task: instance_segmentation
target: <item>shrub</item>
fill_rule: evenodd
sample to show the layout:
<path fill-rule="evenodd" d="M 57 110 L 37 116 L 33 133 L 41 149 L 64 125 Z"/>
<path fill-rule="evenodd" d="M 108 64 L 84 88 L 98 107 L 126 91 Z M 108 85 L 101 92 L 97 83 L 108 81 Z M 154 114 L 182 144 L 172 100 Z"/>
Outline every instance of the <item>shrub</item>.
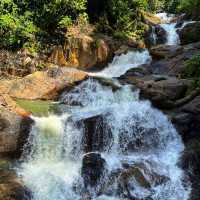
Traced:
<path fill-rule="evenodd" d="M 86 0 L 23 0 L 1 0 L 0 5 L 0 48 L 15 49 L 20 48 L 24 46 L 29 46 L 32 48 L 39 45 L 32 45 L 32 43 L 36 43 L 36 40 L 40 40 L 44 38 L 51 38 L 53 42 L 53 38 L 48 36 L 53 36 L 60 32 L 57 30 L 61 29 L 60 33 L 64 27 L 64 31 L 68 27 L 81 15 L 85 16 L 84 12 L 86 8 Z"/>
<path fill-rule="evenodd" d="M 0 4 L 0 48 L 19 48 L 23 46 L 26 42 L 34 41 L 36 32 L 38 31 L 38 29 L 31 20 L 31 13 L 29 12 L 25 12 L 24 15 L 20 15 L 18 6 L 11 0 L 2 0 Z"/>
<path fill-rule="evenodd" d="M 193 57 L 193 58 L 187 61 L 186 60 L 185 67 L 185 68 L 182 75 L 185 78 L 189 78 L 193 79 L 193 86 L 194 88 L 199 87 L 200 87 L 200 54 Z"/>

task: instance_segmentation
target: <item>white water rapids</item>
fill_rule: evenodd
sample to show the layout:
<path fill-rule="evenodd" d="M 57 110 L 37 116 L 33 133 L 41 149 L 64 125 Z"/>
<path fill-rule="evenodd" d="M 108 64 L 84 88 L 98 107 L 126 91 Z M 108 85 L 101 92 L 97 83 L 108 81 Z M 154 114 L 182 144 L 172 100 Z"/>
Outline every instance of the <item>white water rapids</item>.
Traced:
<path fill-rule="evenodd" d="M 160 18 L 162 20 L 162 24 L 160 24 L 162 28 L 166 31 L 167 35 L 167 40 L 166 45 L 176 45 L 180 44 L 180 41 L 179 36 L 177 32 L 176 23 L 171 23 L 171 21 L 174 17 L 174 15 L 172 15 L 165 13 L 159 13 L 155 15 Z"/>
<path fill-rule="evenodd" d="M 140 66 L 147 63 L 151 62 L 151 57 L 148 50 L 142 50 L 141 52 L 137 51 L 131 51 L 125 54 L 119 55 L 120 56 L 115 56 L 112 62 L 103 70 L 99 72 L 93 73 L 88 73 L 92 76 L 97 76 L 111 78 L 115 77 L 119 77 L 124 74 L 130 69 Z"/>
<path fill-rule="evenodd" d="M 18 173 L 23 179 L 25 184 L 32 192 L 32 200 L 188 200 L 190 192 L 189 182 L 186 181 L 184 173 L 177 165 L 184 147 L 181 139 L 171 123 L 163 113 L 152 107 L 149 101 L 145 101 L 139 100 L 139 91 L 128 85 L 122 87 L 114 92 L 111 87 L 103 86 L 97 81 L 92 79 L 88 79 L 69 92 L 64 92 L 61 97 L 60 101 L 65 103 L 62 108 L 62 115 L 53 115 L 41 118 L 33 117 L 35 124 L 32 128 L 27 145 L 24 150 L 21 167 L 18 169 Z M 86 142 L 86 132 L 91 130 L 91 125 L 85 123 L 86 118 L 94 118 L 95 126 L 92 130 L 93 144 L 90 143 L 90 150 L 100 154 L 105 161 L 105 166 L 106 176 L 98 182 L 97 186 L 93 187 L 85 186 L 82 174 L 82 160 L 89 152 L 85 150 Z M 125 73 L 130 68 L 137 67 L 150 61 L 151 59 L 149 52 L 146 50 L 141 52 L 131 52 L 114 58 L 113 62 L 106 68 L 102 71 L 93 75 L 109 77 L 118 77 Z M 122 176 L 127 169 L 135 166 L 139 167 L 143 175 L 150 185 L 143 186 L 142 180 L 138 180 L 137 174 L 128 173 L 125 185 L 123 182 Z M 115 174 L 117 178 L 108 178 Z"/>

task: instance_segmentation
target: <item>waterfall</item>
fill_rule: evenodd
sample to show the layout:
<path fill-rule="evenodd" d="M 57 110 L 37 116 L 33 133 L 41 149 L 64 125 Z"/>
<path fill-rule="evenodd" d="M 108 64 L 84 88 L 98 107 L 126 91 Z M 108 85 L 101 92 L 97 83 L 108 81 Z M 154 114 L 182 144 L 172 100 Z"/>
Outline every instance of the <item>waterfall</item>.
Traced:
<path fill-rule="evenodd" d="M 88 194 L 92 200 L 112 200 L 129 199 L 128 195 L 140 199 L 150 198 L 154 200 L 187 200 L 190 189 L 184 186 L 184 173 L 177 165 L 178 160 L 184 147 L 180 137 L 165 115 L 152 107 L 149 101 L 143 101 L 139 100 L 139 91 L 127 85 L 116 91 L 109 87 L 103 86 L 96 80 L 89 79 L 85 81 L 71 91 L 63 93 L 60 100 L 68 105 L 68 111 L 63 111 L 63 115 L 39 118 L 33 117 L 35 123 L 30 134 L 27 148 L 24 149 L 23 162 L 18 172 L 22 177 L 26 185 L 30 188 L 33 193 L 33 200 L 72 200 L 87 199 Z M 105 170 L 107 175 L 98 184 L 95 188 L 85 186 L 81 171 L 83 157 L 91 152 L 98 152 L 105 161 Z M 127 166 L 141 166 L 144 171 L 149 171 L 144 175 L 149 182 L 144 188 L 139 184 L 137 178 L 131 177 L 127 184 L 128 192 L 118 185 L 123 183 L 122 174 L 127 170 Z M 99 116 L 101 120 L 95 120 L 96 125 L 92 133 L 95 145 L 91 144 L 90 151 L 88 152 L 84 150 L 86 133 L 87 129 L 84 119 Z M 121 172 L 116 179 L 108 179 L 116 173 Z M 163 182 L 155 181 L 156 177 L 165 177 Z"/>
<path fill-rule="evenodd" d="M 176 45 L 180 44 L 180 41 L 179 36 L 177 32 L 176 23 L 171 23 L 171 21 L 174 17 L 174 15 L 170 14 L 172 15 L 165 13 L 159 13 L 155 15 L 157 16 L 162 20 L 162 24 L 159 25 L 166 31 L 167 35 L 167 40 L 166 44 L 169 45 Z"/>
<path fill-rule="evenodd" d="M 157 36 L 155 30 L 155 26 L 152 26 L 151 36 L 150 36 L 152 40 L 152 44 L 155 45 L 156 45 L 157 41 Z"/>
<path fill-rule="evenodd" d="M 125 54 L 119 55 L 120 56 L 115 56 L 112 62 L 103 70 L 99 72 L 93 73 L 89 73 L 89 75 L 94 76 L 100 76 L 109 78 L 118 77 L 119 77 L 127 72 L 129 69 L 137 67 L 147 63 L 151 61 L 151 57 L 148 50 L 144 50 L 140 51 L 130 51 Z"/>
<path fill-rule="evenodd" d="M 80 84 L 70 91 L 64 91 L 59 100 L 62 104 L 60 108 L 61 113 L 58 115 L 51 115 L 47 117 L 32 117 L 35 122 L 30 133 L 27 144 L 24 148 L 21 164 L 17 171 L 22 178 L 25 184 L 32 192 L 32 200 L 136 200 L 188 200 L 190 192 L 190 184 L 187 180 L 183 171 L 178 165 L 179 159 L 184 148 L 181 138 L 167 117 L 160 111 L 152 107 L 151 103 L 146 100 L 140 100 L 139 95 L 140 91 L 129 85 L 121 86 L 115 90 L 111 87 L 102 85 L 99 81 L 90 78 Z M 101 76 L 107 78 L 119 77 L 124 74 L 127 70 L 150 62 L 152 60 L 147 49 L 142 51 L 133 51 L 115 57 L 113 61 L 102 71 L 95 73 L 89 73 L 90 76 Z M 171 43 L 176 41 L 170 35 L 167 42 Z M 166 15 L 159 15 L 165 20 Z"/>

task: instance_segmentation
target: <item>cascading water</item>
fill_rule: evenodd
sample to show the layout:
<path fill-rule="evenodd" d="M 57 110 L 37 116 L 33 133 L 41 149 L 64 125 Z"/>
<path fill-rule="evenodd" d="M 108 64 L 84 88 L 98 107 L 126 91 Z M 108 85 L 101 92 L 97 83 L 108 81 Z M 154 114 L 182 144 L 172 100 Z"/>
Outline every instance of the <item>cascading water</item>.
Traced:
<path fill-rule="evenodd" d="M 128 53 L 117 56 L 115 56 L 112 62 L 103 70 L 99 72 L 93 73 L 88 73 L 92 76 L 98 76 L 110 78 L 117 77 L 119 77 L 127 72 L 129 69 L 134 68 L 147 63 L 151 61 L 151 58 L 148 50 L 145 50 L 141 51 L 129 51 Z"/>
<path fill-rule="evenodd" d="M 103 86 L 96 80 L 89 79 L 78 86 L 72 91 L 67 93 L 63 93 L 61 101 L 68 104 L 66 111 L 60 116 L 51 116 L 44 118 L 34 118 L 35 124 L 32 129 L 27 146 L 24 151 L 24 157 L 22 166 L 18 171 L 25 183 L 33 193 L 33 200 L 68 200 L 91 199 L 106 200 L 135 199 L 172 200 L 187 200 L 189 195 L 190 187 L 185 188 L 183 183 L 184 175 L 183 171 L 177 166 L 178 159 L 184 147 L 180 138 L 176 131 L 166 117 L 159 111 L 151 107 L 150 102 L 139 100 L 139 90 L 134 90 L 128 85 L 114 92 L 111 87 Z M 100 154 L 105 161 L 105 170 L 106 176 L 98 182 L 96 188 L 85 186 L 81 170 L 83 157 L 91 151 L 94 151 Z M 90 144 L 90 151 L 85 151 L 86 140 L 84 139 L 87 131 L 84 122 L 85 118 L 101 116 L 101 120 L 96 120 L 95 128 L 92 132 L 92 136 L 97 144 L 95 147 Z M 144 177 L 134 172 L 140 169 Z M 98 138 L 101 138 L 101 144 L 98 144 Z"/>
<path fill-rule="evenodd" d="M 17 171 L 31 191 L 33 200 L 181 200 L 188 200 L 190 192 L 190 187 L 184 175 L 184 173 L 177 165 L 179 158 L 184 147 L 180 137 L 167 118 L 164 114 L 151 106 L 150 101 L 143 101 L 139 100 L 139 91 L 128 85 L 122 86 L 117 91 L 107 86 L 103 86 L 96 80 L 88 79 L 69 92 L 64 92 L 60 99 L 63 104 L 61 109 L 63 114 L 40 118 L 33 117 L 35 123 L 30 134 L 27 145 L 25 146 L 21 166 Z M 152 61 L 147 49 L 143 51 L 129 52 L 120 56 L 116 56 L 111 64 L 106 68 L 100 72 L 94 73 L 89 73 L 90 76 L 101 76 L 107 78 L 119 77 L 124 74 L 127 70 Z M 169 45 L 176 41 L 168 38 Z M 89 156 L 89 160 L 85 159 Z"/>
<path fill-rule="evenodd" d="M 174 17 L 174 15 L 172 15 L 165 13 L 159 13 L 155 15 L 157 16 L 162 20 L 162 24 L 159 25 L 166 31 L 167 35 L 167 40 L 166 44 L 169 45 L 176 45 L 180 44 L 180 41 L 179 36 L 177 32 L 176 23 L 172 23 L 171 21 Z"/>

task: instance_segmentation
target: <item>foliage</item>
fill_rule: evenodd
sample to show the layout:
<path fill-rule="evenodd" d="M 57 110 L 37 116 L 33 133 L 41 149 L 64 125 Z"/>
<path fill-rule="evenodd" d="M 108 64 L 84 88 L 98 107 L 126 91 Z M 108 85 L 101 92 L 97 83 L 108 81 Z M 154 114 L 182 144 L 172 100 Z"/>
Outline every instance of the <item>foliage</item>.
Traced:
<path fill-rule="evenodd" d="M 188 15 L 191 16 L 197 12 L 199 16 L 200 4 L 200 0 L 180 0 L 180 2 L 178 6 L 177 7 L 178 11 L 180 12 L 184 12 Z"/>
<path fill-rule="evenodd" d="M 21 46 L 22 43 L 26 43 L 28 41 L 34 40 L 34 35 L 37 31 L 37 28 L 29 18 L 30 17 L 30 13 L 28 12 L 24 13 L 24 16 L 20 15 L 19 14 L 19 10 L 16 4 L 11 0 L 2 0 L 0 3 L 0 47 L 8 47 L 6 48 Z"/>
<path fill-rule="evenodd" d="M 198 15 L 199 17 L 200 4 L 200 0 L 165 0 L 165 7 L 164 5 L 166 11 L 173 13 L 178 13 L 176 12 L 181 13 L 179 12 L 185 13 L 189 16 L 195 15 L 193 16 Z"/>
<path fill-rule="evenodd" d="M 73 20 L 75 21 L 79 16 L 83 14 L 86 8 L 86 0 L 45 0 L 41 1 L 35 0 L 1 0 L 0 5 L 0 48 L 14 49 L 23 47 L 24 46 L 32 48 L 39 45 L 35 44 L 36 40 L 44 38 L 49 38 L 56 33 L 61 29 L 66 28 L 72 25 Z"/>
<path fill-rule="evenodd" d="M 71 20 L 75 20 L 77 16 L 85 10 L 86 6 L 86 0 L 44 0 L 40 1 L 36 0 L 22 0 L 24 1 L 18 0 L 18 5 L 22 8 L 22 12 L 29 11 L 33 13 L 33 20 L 35 24 L 41 28 L 41 29 L 50 31 L 53 30 L 54 32 L 55 28 L 57 28 L 58 24 L 63 22 L 63 18 L 64 19 L 66 23 L 66 19 Z"/>
<path fill-rule="evenodd" d="M 123 0 L 48 0 L 1 0 L 0 5 L 0 48 L 9 48 L 14 49 L 23 47 L 27 47 L 36 52 L 41 46 L 41 44 L 48 42 L 53 43 L 62 41 L 66 31 L 70 29 L 71 26 L 78 25 L 79 27 L 83 27 L 87 25 L 88 21 L 97 25 L 98 30 L 114 35 L 119 38 L 133 37 L 136 39 L 140 39 L 143 37 L 147 27 L 143 21 L 142 12 L 140 11 L 155 12 L 161 10 L 164 6 L 169 9 L 176 9 L 178 6 L 178 2 L 181 1 L 181 6 L 179 3 L 179 9 L 185 9 L 184 7 L 190 8 L 186 3 L 199 2 L 200 0 Z"/>
<path fill-rule="evenodd" d="M 164 5 L 165 10 L 169 12 L 170 13 L 176 13 L 177 11 L 177 9 L 180 4 L 180 1 L 182 0 L 165 0 Z"/>
<path fill-rule="evenodd" d="M 192 78 L 193 80 L 193 87 L 200 87 L 200 54 L 193 57 L 193 58 L 187 61 L 186 60 L 185 67 L 185 68 L 183 72 L 183 77 L 186 78 Z"/>

